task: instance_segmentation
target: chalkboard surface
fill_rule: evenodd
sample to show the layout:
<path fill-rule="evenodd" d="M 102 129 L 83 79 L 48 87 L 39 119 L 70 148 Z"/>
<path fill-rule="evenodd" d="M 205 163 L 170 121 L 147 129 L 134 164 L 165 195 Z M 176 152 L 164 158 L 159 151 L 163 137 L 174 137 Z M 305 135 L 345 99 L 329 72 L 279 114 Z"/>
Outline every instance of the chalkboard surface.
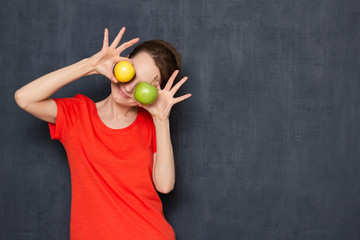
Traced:
<path fill-rule="evenodd" d="M 65 151 L 60 142 L 51 140 L 47 123 L 35 118 L 18 107 L 13 99 L 15 91 L 36 78 L 90 56 L 101 49 L 104 28 L 108 26 L 111 41 L 123 25 L 127 27 L 123 42 L 139 36 L 141 41 L 153 39 L 163 39 L 175 45 L 183 55 L 183 69 L 180 75 L 190 77 L 177 94 L 193 93 L 191 98 L 174 106 L 170 114 L 171 131 L 176 167 L 176 188 L 167 195 L 161 194 L 165 216 L 173 227 L 179 240 L 200 239 L 218 240 L 309 239 L 360 239 L 360 107 L 360 2 L 353 0 L 302 0 L 172 1 L 61 0 L 57 1 L 35 0 L 2 0 L 0 4 L 0 110 L 1 114 L 0 123 L 0 239 L 50 239 L 61 240 L 69 238 L 71 179 Z M 110 81 L 101 75 L 92 75 L 78 80 L 60 89 L 51 97 L 71 97 L 81 92 L 96 101 L 104 99 L 110 92 Z"/>

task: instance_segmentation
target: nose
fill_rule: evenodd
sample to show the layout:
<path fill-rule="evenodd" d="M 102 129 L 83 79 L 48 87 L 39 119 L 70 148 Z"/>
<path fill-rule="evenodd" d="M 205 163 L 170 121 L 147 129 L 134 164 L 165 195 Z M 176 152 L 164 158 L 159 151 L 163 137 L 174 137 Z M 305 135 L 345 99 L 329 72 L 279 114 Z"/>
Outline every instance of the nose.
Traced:
<path fill-rule="evenodd" d="M 136 77 L 134 75 L 134 78 L 128 82 L 127 82 L 123 84 L 123 88 L 128 94 L 132 94 L 134 92 L 135 88 L 138 83 L 138 81 Z"/>

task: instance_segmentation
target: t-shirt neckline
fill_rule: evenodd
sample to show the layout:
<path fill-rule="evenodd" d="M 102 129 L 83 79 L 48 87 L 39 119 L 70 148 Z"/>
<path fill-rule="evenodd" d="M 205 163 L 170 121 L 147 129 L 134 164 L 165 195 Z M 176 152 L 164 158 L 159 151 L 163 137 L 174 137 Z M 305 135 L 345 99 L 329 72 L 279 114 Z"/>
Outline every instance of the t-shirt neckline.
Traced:
<path fill-rule="evenodd" d="M 117 133 L 127 131 L 136 126 L 137 122 L 139 121 L 140 115 L 140 107 L 137 108 L 137 114 L 135 120 L 128 126 L 124 128 L 116 129 L 108 127 L 101 119 L 98 113 L 97 108 L 95 102 L 91 99 L 92 104 L 93 108 L 93 112 L 95 117 L 95 122 L 97 122 L 100 127 L 104 130 L 110 133 Z"/>

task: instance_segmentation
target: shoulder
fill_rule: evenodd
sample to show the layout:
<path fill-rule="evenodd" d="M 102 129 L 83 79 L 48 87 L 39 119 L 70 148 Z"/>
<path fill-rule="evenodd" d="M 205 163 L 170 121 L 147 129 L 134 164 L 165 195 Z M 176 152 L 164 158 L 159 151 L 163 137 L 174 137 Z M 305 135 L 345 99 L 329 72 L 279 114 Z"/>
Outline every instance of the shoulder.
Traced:
<path fill-rule="evenodd" d="M 60 98 L 51 98 L 57 101 L 70 102 L 85 102 L 92 101 L 91 99 L 86 96 L 82 94 L 76 94 L 76 95 L 72 97 Z"/>
<path fill-rule="evenodd" d="M 68 99 L 71 101 L 75 104 L 79 106 L 79 107 L 83 106 L 81 107 L 88 107 L 88 108 L 92 105 L 94 104 L 93 100 L 87 96 L 82 94 L 77 94 L 73 97 Z"/>
<path fill-rule="evenodd" d="M 92 102 L 93 100 L 86 96 L 87 95 L 81 94 L 77 94 L 72 98 L 75 99 L 81 102 Z"/>
<path fill-rule="evenodd" d="M 91 105 L 92 100 L 86 96 L 82 94 L 76 94 L 76 95 L 72 97 L 62 98 L 53 98 L 53 99 L 56 103 L 58 107 L 64 111 L 71 111 L 76 112 L 85 108 L 89 108 Z"/>
<path fill-rule="evenodd" d="M 140 120 L 140 121 L 143 125 L 144 126 L 148 126 L 146 127 L 152 128 L 154 124 L 152 116 L 146 109 L 139 107 L 138 108 L 138 113 L 140 117 L 139 116 Z"/>
<path fill-rule="evenodd" d="M 153 121 L 152 118 L 151 114 L 145 109 L 140 107 L 138 107 L 138 114 L 139 114 L 143 117 L 145 121 L 148 121 L 152 122 Z"/>

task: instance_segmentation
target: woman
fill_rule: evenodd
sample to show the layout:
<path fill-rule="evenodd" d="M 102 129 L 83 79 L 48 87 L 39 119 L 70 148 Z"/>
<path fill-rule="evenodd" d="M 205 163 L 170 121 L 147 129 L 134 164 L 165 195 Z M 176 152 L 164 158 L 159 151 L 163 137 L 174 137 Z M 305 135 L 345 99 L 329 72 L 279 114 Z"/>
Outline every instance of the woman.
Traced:
<path fill-rule="evenodd" d="M 147 41 L 137 46 L 127 58 L 120 56 L 121 52 L 139 42 L 139 37 L 117 46 L 126 30 L 124 26 L 109 47 L 108 31 L 105 27 L 103 46 L 101 51 L 91 57 L 38 78 L 16 91 L 15 100 L 22 109 L 49 123 L 51 138 L 60 140 L 66 151 L 70 167 L 72 186 L 70 233 L 70 240 L 87 239 L 133 239 L 175 239 L 174 231 L 164 217 L 161 202 L 156 190 L 162 193 L 168 193 L 173 189 L 175 180 L 174 160 L 169 128 L 169 114 L 173 105 L 190 97 L 191 93 L 174 99 L 174 95 L 187 78 L 183 78 L 173 87 L 173 83 L 180 67 L 180 56 L 172 46 L 164 41 L 158 40 Z M 95 103 L 85 95 L 78 94 L 72 98 L 49 98 L 52 94 L 65 85 L 87 75 L 102 74 L 111 80 L 111 94 L 105 99 Z M 158 97 L 152 105 L 143 106 L 134 99 L 134 87 L 141 81 L 151 82 L 157 75 L 160 82 L 155 82 L 159 92 Z M 121 60 L 131 61 L 137 73 L 129 83 L 119 83 L 114 76 L 112 70 L 114 65 Z"/>

